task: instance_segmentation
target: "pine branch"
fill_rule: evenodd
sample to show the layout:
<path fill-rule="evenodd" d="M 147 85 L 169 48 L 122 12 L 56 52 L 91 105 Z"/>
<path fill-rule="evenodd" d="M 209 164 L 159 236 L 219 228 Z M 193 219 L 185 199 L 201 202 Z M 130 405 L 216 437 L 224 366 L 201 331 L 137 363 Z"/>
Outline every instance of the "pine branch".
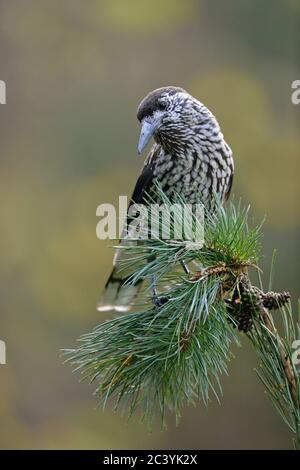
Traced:
<path fill-rule="evenodd" d="M 166 409 L 173 411 L 178 419 L 185 403 L 197 404 L 201 399 L 206 405 L 213 394 L 218 399 L 222 392 L 220 380 L 221 373 L 226 373 L 231 356 L 230 344 L 238 341 L 239 332 L 244 332 L 254 346 L 260 361 L 260 366 L 257 372 L 278 412 L 296 436 L 295 445 L 300 445 L 300 388 L 299 375 L 292 361 L 292 344 L 296 337 L 296 329 L 287 292 L 279 293 L 270 292 L 264 293 L 262 289 L 252 285 L 249 276 L 249 269 L 257 270 L 262 232 L 262 224 L 249 228 L 249 210 L 232 204 L 225 209 L 218 203 L 214 213 L 205 212 L 204 246 L 200 243 L 201 223 L 191 211 L 193 242 L 183 234 L 181 238 L 165 240 L 161 235 L 166 228 L 164 220 L 157 217 L 158 237 L 142 240 L 135 244 L 125 244 L 123 248 L 128 255 L 123 268 L 131 273 L 126 282 L 131 283 L 146 281 L 144 292 L 146 306 L 142 311 L 113 319 L 102 323 L 91 332 L 82 336 L 76 349 L 67 350 L 68 360 L 84 378 L 97 384 L 95 392 L 105 406 L 108 401 L 114 402 L 115 407 L 122 406 L 130 416 L 139 408 L 147 420 L 151 421 L 158 413 L 164 423 Z M 157 195 L 166 206 L 176 203 L 181 205 L 186 202 L 178 195 L 171 202 L 158 186 Z M 154 275 L 157 283 L 159 301 L 153 306 L 150 285 Z M 283 334 L 279 334 L 271 313 L 278 309 L 282 320 Z M 175 213 L 172 220 L 173 224 L 179 214 Z M 150 211 L 146 205 L 144 211 Z M 175 234 L 175 225 L 171 228 Z"/>
<path fill-rule="evenodd" d="M 283 334 L 281 337 L 275 326 L 274 320 L 269 310 L 262 305 L 260 307 L 260 314 L 259 321 L 256 321 L 254 330 L 250 332 L 248 336 L 255 348 L 261 362 L 260 367 L 257 371 L 259 378 L 265 386 L 268 394 L 275 407 L 285 422 L 295 435 L 295 447 L 300 449 L 300 394 L 299 371 L 297 371 L 292 359 L 293 352 L 292 345 L 296 336 L 290 303 L 280 306 L 280 312 L 283 325 Z"/>

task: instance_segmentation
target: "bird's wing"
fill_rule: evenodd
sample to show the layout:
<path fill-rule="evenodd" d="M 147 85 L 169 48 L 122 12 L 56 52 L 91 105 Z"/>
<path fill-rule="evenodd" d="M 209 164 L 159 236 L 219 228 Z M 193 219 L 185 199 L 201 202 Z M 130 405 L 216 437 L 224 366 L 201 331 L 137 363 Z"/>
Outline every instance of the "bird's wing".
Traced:
<path fill-rule="evenodd" d="M 154 162 L 158 155 L 160 149 L 160 145 L 154 144 L 146 158 L 144 166 L 135 186 L 131 199 L 131 202 L 137 204 L 144 202 L 144 196 L 148 193 L 151 188 L 153 181 L 154 177 L 153 170 L 153 166 Z"/>
<path fill-rule="evenodd" d="M 144 202 L 144 198 L 149 191 L 152 185 L 154 176 L 153 173 L 153 168 L 151 164 L 149 164 L 144 166 L 142 171 L 136 183 L 131 199 L 131 203 L 138 204 L 142 203 Z"/>
<path fill-rule="evenodd" d="M 154 162 L 157 157 L 160 150 L 160 146 L 158 144 L 154 144 L 146 158 L 142 171 L 137 181 L 133 192 L 131 197 L 127 211 L 127 218 L 120 238 L 125 238 L 131 223 L 135 217 L 131 212 L 130 216 L 130 208 L 135 204 L 141 204 L 145 203 L 145 196 L 150 193 L 152 186 L 154 178 Z M 117 262 L 119 258 L 120 254 L 120 250 L 117 250 L 114 261 Z M 138 217 L 138 214 L 135 216 Z"/>
<path fill-rule="evenodd" d="M 146 158 L 143 168 L 139 177 L 137 181 L 129 203 L 127 214 L 127 226 L 130 225 L 130 221 L 132 221 L 132 217 L 129 216 L 129 212 L 130 208 L 133 204 L 141 204 L 145 203 L 145 198 L 150 192 L 153 184 L 154 176 L 154 162 L 158 155 L 160 148 L 157 144 L 154 144 Z"/>
<path fill-rule="evenodd" d="M 129 310 L 134 299 L 138 294 L 141 285 L 140 281 L 134 285 L 123 285 L 128 275 L 127 272 L 123 270 L 120 272 L 121 263 L 123 258 L 127 256 L 123 249 L 117 248 L 114 258 L 113 265 L 113 270 L 107 282 L 97 307 L 98 311 L 105 311 L 109 310 L 124 311 Z M 144 197 L 150 192 L 154 178 L 153 167 L 153 163 L 158 154 L 159 149 L 157 145 L 154 145 L 146 158 L 144 166 L 135 186 L 128 209 L 128 211 L 133 204 L 141 204 L 145 202 Z M 135 244 L 136 242 L 128 240 L 124 240 L 129 226 L 133 219 L 127 214 L 127 220 L 121 236 L 122 240 L 120 245 L 121 247 L 127 244 Z"/>
<path fill-rule="evenodd" d="M 230 176 L 227 189 L 225 196 L 225 201 L 227 201 L 230 195 L 232 187 L 234 173 L 233 172 Z"/>

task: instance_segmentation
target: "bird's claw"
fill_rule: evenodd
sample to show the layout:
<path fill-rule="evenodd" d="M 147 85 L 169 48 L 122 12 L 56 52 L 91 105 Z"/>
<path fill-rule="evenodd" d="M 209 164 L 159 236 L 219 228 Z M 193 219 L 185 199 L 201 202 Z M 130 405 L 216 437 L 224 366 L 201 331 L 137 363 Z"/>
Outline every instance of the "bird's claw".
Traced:
<path fill-rule="evenodd" d="M 170 297 L 168 296 L 163 296 L 157 297 L 159 296 L 153 296 L 152 301 L 156 308 L 160 308 L 169 301 Z"/>

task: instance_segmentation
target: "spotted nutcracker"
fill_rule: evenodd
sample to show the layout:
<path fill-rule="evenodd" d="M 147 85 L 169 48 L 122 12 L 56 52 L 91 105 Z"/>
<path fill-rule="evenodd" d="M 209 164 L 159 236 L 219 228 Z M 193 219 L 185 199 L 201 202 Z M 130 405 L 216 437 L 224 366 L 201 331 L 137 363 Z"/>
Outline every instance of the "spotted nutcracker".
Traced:
<path fill-rule="evenodd" d="M 139 204 L 144 203 L 145 195 L 150 193 L 155 180 L 159 183 L 165 194 L 171 198 L 173 192 L 183 195 L 186 201 L 191 204 L 200 201 L 209 208 L 216 196 L 223 202 L 228 198 L 232 184 L 234 169 L 232 151 L 225 141 L 217 120 L 207 107 L 180 87 L 168 86 L 151 91 L 141 102 L 137 111 L 137 117 L 141 124 L 141 129 L 137 152 L 141 154 L 151 139 L 154 138 L 154 143 L 146 159 L 141 173 L 138 179 L 131 199 L 132 203 Z M 114 262 L 114 268 L 107 282 L 101 299 L 97 307 L 99 311 L 113 310 L 120 311 L 125 311 L 130 309 L 132 301 L 137 293 L 138 286 L 123 286 L 124 278 L 118 271 L 118 263 L 121 250 L 117 250 Z"/>

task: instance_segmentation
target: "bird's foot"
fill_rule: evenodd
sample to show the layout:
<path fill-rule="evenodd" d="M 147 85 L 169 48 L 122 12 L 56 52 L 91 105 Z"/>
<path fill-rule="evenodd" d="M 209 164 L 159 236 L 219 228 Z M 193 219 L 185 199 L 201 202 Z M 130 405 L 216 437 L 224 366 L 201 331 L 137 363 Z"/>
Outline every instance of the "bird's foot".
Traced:
<path fill-rule="evenodd" d="M 169 296 L 160 296 L 158 297 L 157 295 L 152 297 L 152 301 L 156 308 L 161 308 L 164 304 L 168 302 L 170 298 Z"/>
<path fill-rule="evenodd" d="M 182 259 L 180 262 L 182 266 L 184 271 L 185 271 L 186 274 L 190 274 L 190 271 L 188 267 L 184 261 Z"/>
<path fill-rule="evenodd" d="M 157 291 L 156 282 L 156 276 L 154 275 L 152 275 L 152 280 L 151 284 L 152 290 L 152 301 L 156 308 L 160 308 L 169 300 L 169 296 L 163 295 L 159 295 Z"/>

